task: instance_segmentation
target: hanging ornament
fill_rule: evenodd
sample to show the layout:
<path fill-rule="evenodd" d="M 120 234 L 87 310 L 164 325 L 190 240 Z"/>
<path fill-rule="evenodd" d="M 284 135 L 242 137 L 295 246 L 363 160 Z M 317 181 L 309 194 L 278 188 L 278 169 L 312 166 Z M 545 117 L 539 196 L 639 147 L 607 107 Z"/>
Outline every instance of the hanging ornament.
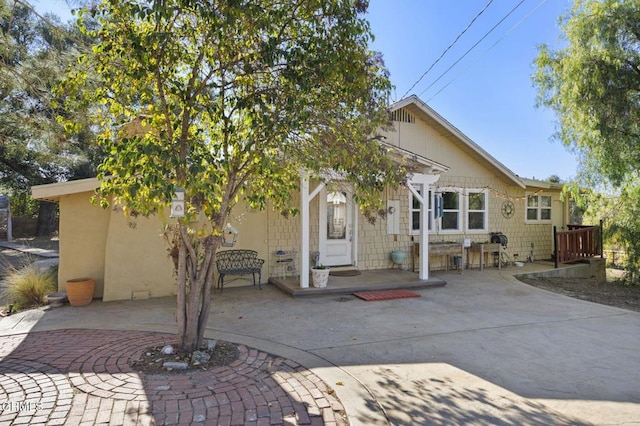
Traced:
<path fill-rule="evenodd" d="M 510 200 L 508 200 L 503 202 L 502 206 L 501 211 L 504 217 L 508 219 L 509 218 L 513 216 L 515 209 L 513 202 Z"/>

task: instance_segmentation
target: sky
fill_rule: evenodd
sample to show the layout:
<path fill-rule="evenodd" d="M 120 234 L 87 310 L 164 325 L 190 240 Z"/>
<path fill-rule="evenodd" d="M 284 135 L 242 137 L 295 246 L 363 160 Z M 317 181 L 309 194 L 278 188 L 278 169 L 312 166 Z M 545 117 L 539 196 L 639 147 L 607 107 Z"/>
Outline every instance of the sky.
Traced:
<path fill-rule="evenodd" d="M 379 0 L 371 0 L 368 17 L 375 40 L 372 45 L 373 49 L 382 53 L 394 87 L 393 101 L 412 94 L 417 95 L 443 117 L 516 174 L 523 177 L 545 179 L 554 174 L 567 181 L 576 175 L 578 158 L 553 137 L 556 126 L 556 118 L 550 110 L 536 107 L 536 89 L 530 80 L 535 70 L 534 63 L 540 44 L 547 44 L 554 49 L 563 46 L 559 18 L 569 10 L 572 4 L 570 0 Z M 430 68 L 488 3 L 486 9 L 452 47 L 412 90 L 413 85 Z M 514 7 L 514 12 L 505 18 Z"/>
<path fill-rule="evenodd" d="M 528 178 L 545 179 L 555 174 L 565 181 L 575 177 L 577 169 L 577 157 L 554 138 L 556 119 L 551 110 L 536 107 L 536 90 L 531 79 L 539 45 L 546 44 L 555 49 L 562 46 L 559 18 L 569 10 L 572 0 L 370 0 L 368 19 L 375 37 L 371 48 L 382 53 L 394 89 L 391 96 L 394 101 L 413 94 L 418 96 L 448 121 L 517 175 Z M 39 11 L 56 13 L 65 20 L 71 18 L 65 0 L 34 0 L 33 4 Z M 433 65 L 428 73 L 418 82 L 421 76 Z M 457 38 L 453 46 L 438 59 Z"/>

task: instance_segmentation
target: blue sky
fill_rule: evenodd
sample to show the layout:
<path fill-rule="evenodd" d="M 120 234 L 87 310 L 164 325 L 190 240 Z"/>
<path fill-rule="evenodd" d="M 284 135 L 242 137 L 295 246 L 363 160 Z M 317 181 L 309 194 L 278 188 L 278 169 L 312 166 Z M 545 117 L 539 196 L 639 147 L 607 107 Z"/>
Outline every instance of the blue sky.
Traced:
<path fill-rule="evenodd" d="M 544 43 L 556 48 L 562 45 L 558 20 L 572 5 L 571 0 L 526 0 L 461 61 L 429 89 L 430 85 L 511 11 L 522 0 L 494 0 L 469 29 L 409 94 L 416 94 L 446 119 L 518 175 L 530 178 L 545 179 L 554 173 L 566 181 L 576 175 L 577 158 L 558 141 L 552 140 L 555 127 L 555 118 L 551 111 L 536 107 L 536 89 L 532 86 L 531 76 L 534 72 L 533 62 L 537 54 L 537 46 Z M 382 52 L 394 86 L 396 100 L 402 97 L 487 4 L 488 0 L 371 0 L 368 17 L 376 38 L 373 44 L 375 50 Z"/>
<path fill-rule="evenodd" d="M 571 6 L 572 0 L 492 0 L 430 0 L 370 0 L 368 18 L 376 38 L 371 48 L 382 52 L 394 86 L 394 100 L 401 98 L 489 2 L 488 7 L 448 52 L 408 94 L 416 94 L 446 119 L 518 175 L 530 178 L 545 179 L 554 173 L 566 181 L 576 175 L 577 158 L 558 141 L 552 139 L 556 119 L 549 110 L 535 107 L 536 91 L 530 78 L 534 71 L 533 61 L 537 55 L 537 46 L 544 43 L 557 47 L 561 45 L 558 20 Z M 40 0 L 33 3 L 40 10 L 56 13 L 68 19 L 68 8 L 64 0 Z M 438 81 L 433 82 L 520 3 L 518 7 L 457 64 Z"/>

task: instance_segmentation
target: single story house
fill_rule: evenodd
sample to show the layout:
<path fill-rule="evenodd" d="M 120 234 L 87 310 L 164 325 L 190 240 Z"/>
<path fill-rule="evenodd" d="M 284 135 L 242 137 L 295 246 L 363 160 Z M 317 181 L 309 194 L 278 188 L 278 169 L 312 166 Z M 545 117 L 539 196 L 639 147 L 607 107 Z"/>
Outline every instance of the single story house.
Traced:
<path fill-rule="evenodd" d="M 412 173 L 406 187 L 386 190 L 387 218 L 372 224 L 363 219 L 352 201 L 350 189 L 343 185 L 326 187 L 308 176 L 301 176 L 301 190 L 297 197 L 301 213 L 299 217 L 286 218 L 273 210 L 255 211 L 240 203 L 232 212 L 231 224 L 240 231 L 234 248 L 254 249 L 265 262 L 262 273 L 263 281 L 280 273 L 278 261 L 282 252 L 293 253 L 303 289 L 309 284 L 308 269 L 313 260 L 328 266 L 349 265 L 365 270 L 390 268 L 390 251 L 399 250 L 405 253 L 404 269 L 412 269 L 415 252 L 421 280 L 427 278 L 430 270 L 447 267 L 449 257 L 424 255 L 430 243 L 451 242 L 462 244 L 490 242 L 492 233 L 501 232 L 507 241 L 505 252 L 511 260 L 551 259 L 553 248 L 553 225 L 563 230 L 569 219 L 567 205 L 561 199 L 562 185 L 519 177 L 414 95 L 390 105 L 394 130 L 383 133 L 383 142 L 389 149 L 389 155 L 395 155 L 411 167 Z M 33 198 L 58 202 L 60 207 L 60 252 L 59 279 L 61 292 L 67 279 L 89 276 L 96 280 L 96 296 L 106 301 L 171 295 L 175 293 L 173 265 L 161 235 L 162 224 L 157 217 L 139 218 L 134 229 L 121 212 L 113 209 L 104 210 L 89 201 L 99 183 L 95 178 L 32 187 Z M 463 261 L 471 267 L 480 266 L 480 256 L 467 255 Z"/>

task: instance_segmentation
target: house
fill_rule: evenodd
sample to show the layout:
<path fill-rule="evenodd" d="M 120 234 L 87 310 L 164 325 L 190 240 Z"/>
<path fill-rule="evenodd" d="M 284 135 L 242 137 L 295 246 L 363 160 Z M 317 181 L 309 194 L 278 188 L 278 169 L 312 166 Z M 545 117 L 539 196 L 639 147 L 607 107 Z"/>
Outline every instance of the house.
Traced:
<path fill-rule="evenodd" d="M 490 242 L 492 232 L 500 232 L 505 236 L 506 256 L 513 260 L 550 259 L 553 251 L 553 226 L 563 229 L 568 222 L 568 211 L 561 197 L 561 184 L 520 178 L 414 95 L 391 105 L 391 114 L 394 129 L 383 133 L 383 142 L 389 153 L 408 166 L 411 171 L 406 187 L 386 190 L 387 218 L 372 224 L 362 218 L 351 199 L 350 188 L 338 183 L 325 185 L 308 176 L 301 176 L 301 191 L 295 198 L 300 205 L 301 217 L 287 218 L 272 210 L 255 211 L 240 203 L 232 212 L 231 224 L 239 230 L 235 247 L 254 249 L 266 260 L 263 281 L 278 274 L 278 252 L 293 252 L 301 277 L 301 287 L 308 287 L 308 272 L 314 253 L 320 263 L 327 265 L 352 265 L 363 270 L 390 268 L 390 251 L 399 250 L 406 254 L 405 268 L 411 267 L 415 252 L 421 280 L 426 279 L 430 270 L 445 268 L 450 257 L 426 255 L 431 242 L 479 243 Z M 60 206 L 60 253 L 59 280 L 62 291 L 67 279 L 89 276 L 96 280 L 96 296 L 106 301 L 171 295 L 176 291 L 172 265 L 161 237 L 161 220 L 155 217 L 138 219 L 133 230 L 120 210 L 103 210 L 89 201 L 99 183 L 95 178 L 32 187 L 33 198 L 58 202 Z M 480 265 L 480 256 L 467 255 L 464 260 L 472 268 Z"/>

